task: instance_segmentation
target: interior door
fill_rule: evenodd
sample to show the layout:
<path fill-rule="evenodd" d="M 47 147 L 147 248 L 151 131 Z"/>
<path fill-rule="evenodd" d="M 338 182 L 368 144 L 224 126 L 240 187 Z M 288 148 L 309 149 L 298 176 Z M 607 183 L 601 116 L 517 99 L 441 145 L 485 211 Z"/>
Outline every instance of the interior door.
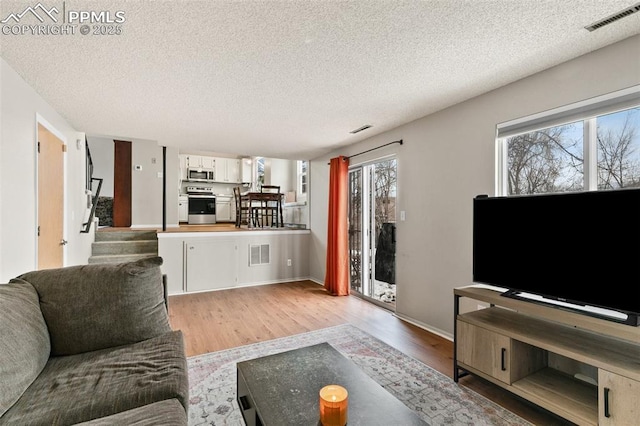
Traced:
<path fill-rule="evenodd" d="M 396 284 L 395 277 L 395 259 L 396 185 L 397 165 L 395 157 L 353 167 L 349 170 L 349 199 L 348 203 L 350 266 L 350 280 L 351 290 L 357 295 L 390 309 L 395 309 Z"/>
<path fill-rule="evenodd" d="M 62 140 L 57 137 L 39 122 L 38 127 L 38 154 L 37 158 L 38 168 L 38 205 L 37 216 L 38 220 L 37 259 L 37 269 L 45 269 L 62 267 L 64 262 L 64 222 L 64 156 L 65 146 Z"/>
<path fill-rule="evenodd" d="M 113 211 L 113 227 L 130 227 L 132 222 L 132 147 L 130 141 L 114 140 L 114 188 Z"/>

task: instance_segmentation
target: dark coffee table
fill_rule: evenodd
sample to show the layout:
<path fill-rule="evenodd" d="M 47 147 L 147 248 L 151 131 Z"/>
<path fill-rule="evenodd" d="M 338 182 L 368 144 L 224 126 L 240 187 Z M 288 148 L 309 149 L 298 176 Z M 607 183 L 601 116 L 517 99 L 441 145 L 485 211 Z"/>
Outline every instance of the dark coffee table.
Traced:
<path fill-rule="evenodd" d="M 397 425 L 407 426 L 414 425 L 427 425 L 416 414 L 367 375 L 354 363 L 342 355 L 327 342 L 311 346 L 237 363 L 237 399 L 247 426 L 319 426 L 319 392 L 322 387 L 329 384 L 336 384 L 345 387 L 348 392 L 348 425 L 384 426 Z"/>

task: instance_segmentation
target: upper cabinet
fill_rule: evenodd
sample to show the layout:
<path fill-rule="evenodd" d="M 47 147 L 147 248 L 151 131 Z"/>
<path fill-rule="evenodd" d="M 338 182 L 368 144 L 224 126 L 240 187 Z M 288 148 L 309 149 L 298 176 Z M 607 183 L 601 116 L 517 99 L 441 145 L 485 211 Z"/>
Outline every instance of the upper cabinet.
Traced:
<path fill-rule="evenodd" d="M 240 168 L 240 160 L 231 158 L 214 158 L 215 164 L 215 181 L 223 183 L 241 183 Z"/>
<path fill-rule="evenodd" d="M 229 183 L 238 184 L 244 182 L 243 177 L 243 164 L 247 163 L 250 170 L 250 162 L 235 158 L 213 157 L 199 155 L 179 154 L 180 164 L 180 180 L 188 181 L 188 169 L 196 169 L 214 171 L 214 182 L 219 183 Z M 250 173 L 247 173 L 246 178 L 249 178 Z"/>
<path fill-rule="evenodd" d="M 198 155 L 194 155 L 188 154 L 190 155 L 186 155 L 186 162 L 187 168 L 194 168 L 199 169 L 214 170 L 215 165 L 213 157 L 202 156 Z"/>
<path fill-rule="evenodd" d="M 188 177 L 187 170 L 187 157 L 189 156 L 182 154 L 179 155 L 179 160 L 180 180 L 187 180 L 187 175 Z"/>

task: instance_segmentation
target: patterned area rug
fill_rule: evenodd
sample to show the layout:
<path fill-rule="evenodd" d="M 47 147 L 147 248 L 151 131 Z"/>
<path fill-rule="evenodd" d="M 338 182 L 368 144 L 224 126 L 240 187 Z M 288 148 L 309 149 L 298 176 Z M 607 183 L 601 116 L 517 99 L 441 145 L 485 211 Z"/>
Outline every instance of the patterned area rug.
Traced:
<path fill-rule="evenodd" d="M 242 361 L 325 342 L 327 342 L 357 365 L 367 374 L 431 425 L 531 425 L 530 423 L 471 390 L 457 384 L 448 377 L 386 344 L 354 326 L 347 324 L 338 326 L 197 356 L 188 358 L 190 390 L 189 425 L 232 426 L 245 425 L 236 400 L 236 363 Z"/>

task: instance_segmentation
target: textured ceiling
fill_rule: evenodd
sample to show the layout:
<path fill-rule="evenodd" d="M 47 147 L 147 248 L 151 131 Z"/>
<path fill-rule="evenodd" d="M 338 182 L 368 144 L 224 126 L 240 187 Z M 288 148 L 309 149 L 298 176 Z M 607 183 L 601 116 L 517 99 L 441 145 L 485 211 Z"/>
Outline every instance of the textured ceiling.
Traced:
<path fill-rule="evenodd" d="M 311 158 L 395 127 L 633 35 L 640 33 L 640 12 L 590 33 L 583 27 L 633 5 L 635 0 L 562 0 L 284 1 L 56 1 L 40 0 L 45 7 L 68 11 L 124 11 L 121 35 L 68 35 L 0 35 L 0 56 L 77 129 L 91 135 L 156 140 L 162 145 L 179 147 L 181 151 L 200 151 L 294 159 Z M 0 20 L 37 4 L 39 0 L 25 1 L 0 1 Z M 373 127 L 354 136 L 348 132 L 367 124 Z M 39 24 L 33 16 L 24 15 L 20 23 Z"/>

